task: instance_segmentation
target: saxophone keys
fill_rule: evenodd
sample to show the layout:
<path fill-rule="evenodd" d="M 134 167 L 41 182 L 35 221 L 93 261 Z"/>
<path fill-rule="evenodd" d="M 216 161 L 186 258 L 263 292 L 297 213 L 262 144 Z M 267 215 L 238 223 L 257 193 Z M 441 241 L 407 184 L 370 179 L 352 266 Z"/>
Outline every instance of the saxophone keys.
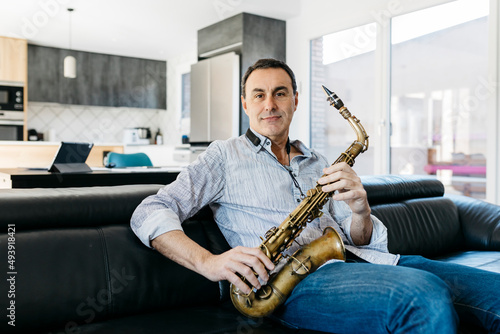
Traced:
<path fill-rule="evenodd" d="M 316 188 L 312 188 L 308 190 L 306 194 L 307 194 L 307 197 L 311 197 L 315 195 L 317 192 Z"/>
<path fill-rule="evenodd" d="M 261 251 L 265 253 L 264 254 L 269 258 L 272 259 L 272 255 L 270 250 L 269 249 L 266 244 L 262 243 L 260 246 Z"/>
<path fill-rule="evenodd" d="M 293 256 L 289 256 L 293 262 L 291 268 L 292 266 L 292 273 L 296 274 L 300 276 L 306 275 L 309 274 L 311 266 L 310 256 L 309 256 L 303 260 L 300 260 Z"/>
<path fill-rule="evenodd" d="M 273 293 L 273 289 L 268 285 L 263 285 L 257 292 L 257 297 L 261 299 L 265 299 L 269 298 L 272 294 Z"/>
<path fill-rule="evenodd" d="M 239 296 L 240 296 L 248 298 L 251 294 L 254 291 L 251 291 L 251 292 L 247 294 L 243 292 L 239 289 L 236 289 L 232 292 L 235 294 Z"/>
<path fill-rule="evenodd" d="M 253 288 L 250 293 L 247 294 L 243 292 L 240 289 L 236 288 L 235 287 L 233 291 L 232 289 L 232 293 L 239 297 L 242 301 L 243 300 L 246 307 L 252 307 L 252 298 L 250 298 L 250 297 L 254 292 Z"/>
<path fill-rule="evenodd" d="M 265 238 L 268 238 L 274 234 L 277 228 L 278 227 L 274 226 L 270 228 L 265 234 Z M 262 240 L 262 237 L 261 238 Z"/>

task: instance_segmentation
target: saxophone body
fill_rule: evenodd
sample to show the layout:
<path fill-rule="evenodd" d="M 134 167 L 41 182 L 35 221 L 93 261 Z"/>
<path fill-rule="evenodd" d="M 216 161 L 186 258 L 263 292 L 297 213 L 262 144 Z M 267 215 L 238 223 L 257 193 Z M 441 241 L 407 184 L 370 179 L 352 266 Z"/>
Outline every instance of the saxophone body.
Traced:
<path fill-rule="evenodd" d="M 333 228 L 329 227 L 324 230 L 322 236 L 299 249 L 292 256 L 287 256 L 286 263 L 280 271 L 272 274 L 267 284 L 258 289 L 254 289 L 247 295 L 231 284 L 230 289 L 231 300 L 236 309 L 246 316 L 254 318 L 263 317 L 269 315 L 286 300 L 298 283 L 326 262 L 333 259 L 345 260 L 345 250 L 343 242 L 339 234 Z M 266 232 L 265 238 L 259 247 L 274 264 L 278 264 L 284 255 L 283 254 L 300 234 L 307 224 L 322 215 L 321 210 L 332 194 L 323 192 L 321 185 L 317 184 L 314 188 L 308 190 L 306 196 L 294 211 L 290 213 L 278 227 L 274 227 Z M 327 99 L 350 124 L 357 135 L 357 138 L 346 151 L 341 154 L 333 164 L 344 162 L 352 166 L 356 157 L 368 149 L 368 136 L 357 118 L 351 114 L 337 95 L 323 86 Z"/>

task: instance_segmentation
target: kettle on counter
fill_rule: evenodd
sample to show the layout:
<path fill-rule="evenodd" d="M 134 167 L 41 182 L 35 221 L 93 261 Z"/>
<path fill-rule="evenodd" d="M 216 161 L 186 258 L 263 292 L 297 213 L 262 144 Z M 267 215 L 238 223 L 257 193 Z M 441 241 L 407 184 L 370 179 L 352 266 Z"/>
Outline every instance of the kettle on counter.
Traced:
<path fill-rule="evenodd" d="M 135 127 L 133 128 L 128 128 L 124 129 L 123 139 L 123 143 L 126 145 L 147 145 L 151 144 L 151 132 L 149 128 L 143 127 Z"/>
<path fill-rule="evenodd" d="M 151 132 L 150 128 L 144 127 L 139 127 L 135 129 L 139 130 L 138 131 L 139 138 L 144 139 L 152 139 Z"/>

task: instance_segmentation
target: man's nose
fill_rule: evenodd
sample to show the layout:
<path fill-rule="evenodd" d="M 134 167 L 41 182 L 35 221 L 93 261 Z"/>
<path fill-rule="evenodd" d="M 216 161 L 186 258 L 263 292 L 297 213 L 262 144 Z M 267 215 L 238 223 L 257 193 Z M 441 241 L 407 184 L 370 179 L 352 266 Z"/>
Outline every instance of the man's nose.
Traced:
<path fill-rule="evenodd" d="M 276 102 L 274 98 L 274 96 L 268 96 L 265 101 L 265 105 L 266 111 L 271 111 L 276 110 Z"/>

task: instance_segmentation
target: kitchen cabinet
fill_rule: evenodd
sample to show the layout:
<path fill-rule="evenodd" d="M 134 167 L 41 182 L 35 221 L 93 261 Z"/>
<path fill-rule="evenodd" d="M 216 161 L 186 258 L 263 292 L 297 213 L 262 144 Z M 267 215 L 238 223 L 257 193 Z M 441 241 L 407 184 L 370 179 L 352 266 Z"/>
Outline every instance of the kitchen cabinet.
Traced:
<path fill-rule="evenodd" d="M 38 46 L 28 45 L 28 86 L 30 90 L 30 101 L 83 105 L 162 109 L 166 109 L 166 61 L 159 61 L 94 53 Z M 63 60 L 68 54 L 75 57 L 77 61 L 77 77 L 73 79 L 63 77 Z"/>
<path fill-rule="evenodd" d="M 247 13 L 241 13 L 212 25 L 198 31 L 198 60 L 210 58 L 225 53 L 233 51 L 240 56 L 240 78 L 245 73 L 248 67 L 252 65 L 260 58 L 273 58 L 286 61 L 286 22 L 281 20 L 256 15 Z M 249 119 L 240 105 L 240 113 L 239 130 L 240 134 L 245 133 L 249 126 Z"/>
<path fill-rule="evenodd" d="M 29 100 L 45 102 L 59 102 L 59 88 L 62 84 L 63 69 L 62 64 L 59 66 L 56 59 L 59 55 L 57 49 L 41 47 L 35 47 L 30 45 L 28 49 L 28 89 L 32 89 L 33 95 L 30 95 Z"/>
<path fill-rule="evenodd" d="M 4 37 L 0 37 L 0 81 L 6 81 L 26 83 L 27 77 L 27 41 L 23 39 Z"/>

